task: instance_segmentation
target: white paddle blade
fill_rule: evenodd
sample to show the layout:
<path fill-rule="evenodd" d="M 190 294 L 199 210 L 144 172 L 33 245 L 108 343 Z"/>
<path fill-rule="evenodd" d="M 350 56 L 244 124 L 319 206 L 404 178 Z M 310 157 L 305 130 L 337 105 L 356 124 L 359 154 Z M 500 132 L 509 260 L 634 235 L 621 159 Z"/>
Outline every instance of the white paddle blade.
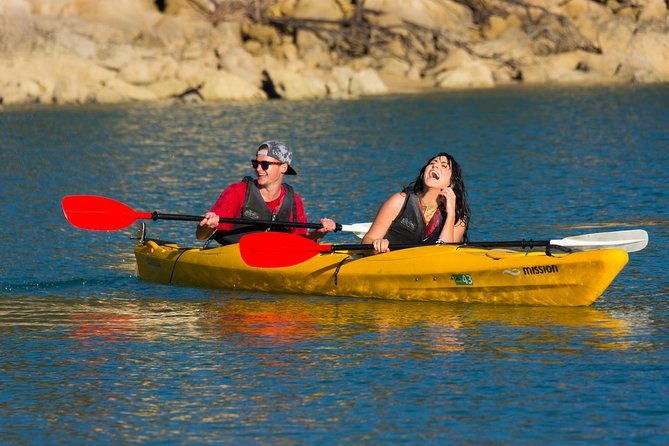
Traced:
<path fill-rule="evenodd" d="M 560 240 L 551 240 L 550 243 L 554 245 L 578 249 L 583 251 L 610 248 L 624 249 L 627 252 L 636 252 L 645 248 L 648 243 L 648 233 L 644 230 L 627 230 L 620 231 L 596 233 L 567 237 Z"/>
<path fill-rule="evenodd" d="M 355 233 L 353 234 L 362 239 L 365 236 L 371 226 L 372 222 L 367 222 L 365 223 L 356 223 L 349 225 L 342 225 L 342 231 Z"/>

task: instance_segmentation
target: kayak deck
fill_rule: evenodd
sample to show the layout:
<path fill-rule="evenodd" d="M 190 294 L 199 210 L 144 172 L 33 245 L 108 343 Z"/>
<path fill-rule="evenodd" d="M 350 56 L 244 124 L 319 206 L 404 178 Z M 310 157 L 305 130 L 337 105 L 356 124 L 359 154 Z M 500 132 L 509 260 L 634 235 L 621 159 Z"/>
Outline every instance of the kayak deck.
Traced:
<path fill-rule="evenodd" d="M 187 286 L 254 291 L 404 300 L 524 305 L 583 306 L 592 304 L 606 289 L 628 261 L 628 253 L 618 248 L 548 255 L 543 252 L 526 252 L 445 245 L 434 245 L 398 250 L 383 254 L 363 257 L 346 252 L 324 253 L 293 266 L 276 268 L 250 267 L 242 261 L 238 244 L 205 249 L 180 247 L 174 244 L 155 240 L 147 240 L 134 247 L 139 277 L 149 281 Z"/>

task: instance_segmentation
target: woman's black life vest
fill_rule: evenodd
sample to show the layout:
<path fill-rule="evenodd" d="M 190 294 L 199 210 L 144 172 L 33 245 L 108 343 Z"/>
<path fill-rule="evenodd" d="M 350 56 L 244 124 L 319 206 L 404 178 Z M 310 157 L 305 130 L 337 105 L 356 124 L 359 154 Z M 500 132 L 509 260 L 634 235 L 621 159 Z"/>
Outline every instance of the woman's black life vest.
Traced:
<path fill-rule="evenodd" d="M 244 203 L 239 218 L 251 220 L 290 221 L 297 221 L 297 210 L 294 190 L 289 184 L 283 183 L 285 194 L 282 202 L 277 210 L 273 214 L 269 209 L 263 198 L 252 177 L 247 176 L 241 180 L 246 183 L 246 191 Z M 236 224 L 228 231 L 215 233 L 214 238 L 217 242 L 223 245 L 238 243 L 242 236 L 249 233 L 267 231 L 289 232 L 291 227 L 277 226 L 270 226 L 259 224 Z"/>
<path fill-rule="evenodd" d="M 426 232 L 427 228 L 422 213 L 418 196 L 407 188 L 402 191 L 407 195 L 401 210 L 391 224 L 385 236 L 389 241 L 390 245 L 397 244 L 434 244 L 438 239 L 446 219 L 446 213 L 443 206 L 439 206 L 438 210 L 441 214 L 441 224 L 430 235 L 426 237 Z"/>

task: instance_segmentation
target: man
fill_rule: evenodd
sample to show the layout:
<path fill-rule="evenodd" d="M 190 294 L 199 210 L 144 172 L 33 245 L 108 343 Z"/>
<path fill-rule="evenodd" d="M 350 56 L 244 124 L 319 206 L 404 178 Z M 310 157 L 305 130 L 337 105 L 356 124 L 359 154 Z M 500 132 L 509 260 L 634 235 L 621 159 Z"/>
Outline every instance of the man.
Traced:
<path fill-rule="evenodd" d="M 292 222 L 307 222 L 302 200 L 289 184 L 283 184 L 284 175 L 296 175 L 296 171 L 291 166 L 292 152 L 286 143 L 275 141 L 266 141 L 258 147 L 255 158 L 251 162 L 256 174 L 256 179 L 247 176 L 240 182 L 231 184 L 222 193 L 217 201 L 197 227 L 196 237 L 201 240 L 213 236 L 221 244 L 237 243 L 244 234 L 266 230 L 267 226 L 257 225 L 219 223 L 220 218 L 241 218 L 251 220 L 270 220 Z M 271 226 L 272 231 L 282 231 L 304 236 L 317 242 L 327 233 L 335 230 L 336 224 L 332 219 L 321 218 L 320 222 L 323 227 L 311 232 L 304 228 Z"/>

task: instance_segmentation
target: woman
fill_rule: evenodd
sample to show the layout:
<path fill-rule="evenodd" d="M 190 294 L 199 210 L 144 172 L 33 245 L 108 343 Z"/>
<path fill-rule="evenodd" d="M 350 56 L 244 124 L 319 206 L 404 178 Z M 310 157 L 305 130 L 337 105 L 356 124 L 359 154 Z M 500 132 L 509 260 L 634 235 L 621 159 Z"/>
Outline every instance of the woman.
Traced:
<path fill-rule="evenodd" d="M 396 244 L 445 243 L 467 241 L 468 222 L 470 213 L 460 167 L 453 157 L 447 153 L 443 152 L 430 159 L 413 182 L 401 192 L 393 194 L 380 208 L 372 225 L 362 241 L 363 244 L 373 243 L 375 254 L 391 251 L 389 245 Z"/>

